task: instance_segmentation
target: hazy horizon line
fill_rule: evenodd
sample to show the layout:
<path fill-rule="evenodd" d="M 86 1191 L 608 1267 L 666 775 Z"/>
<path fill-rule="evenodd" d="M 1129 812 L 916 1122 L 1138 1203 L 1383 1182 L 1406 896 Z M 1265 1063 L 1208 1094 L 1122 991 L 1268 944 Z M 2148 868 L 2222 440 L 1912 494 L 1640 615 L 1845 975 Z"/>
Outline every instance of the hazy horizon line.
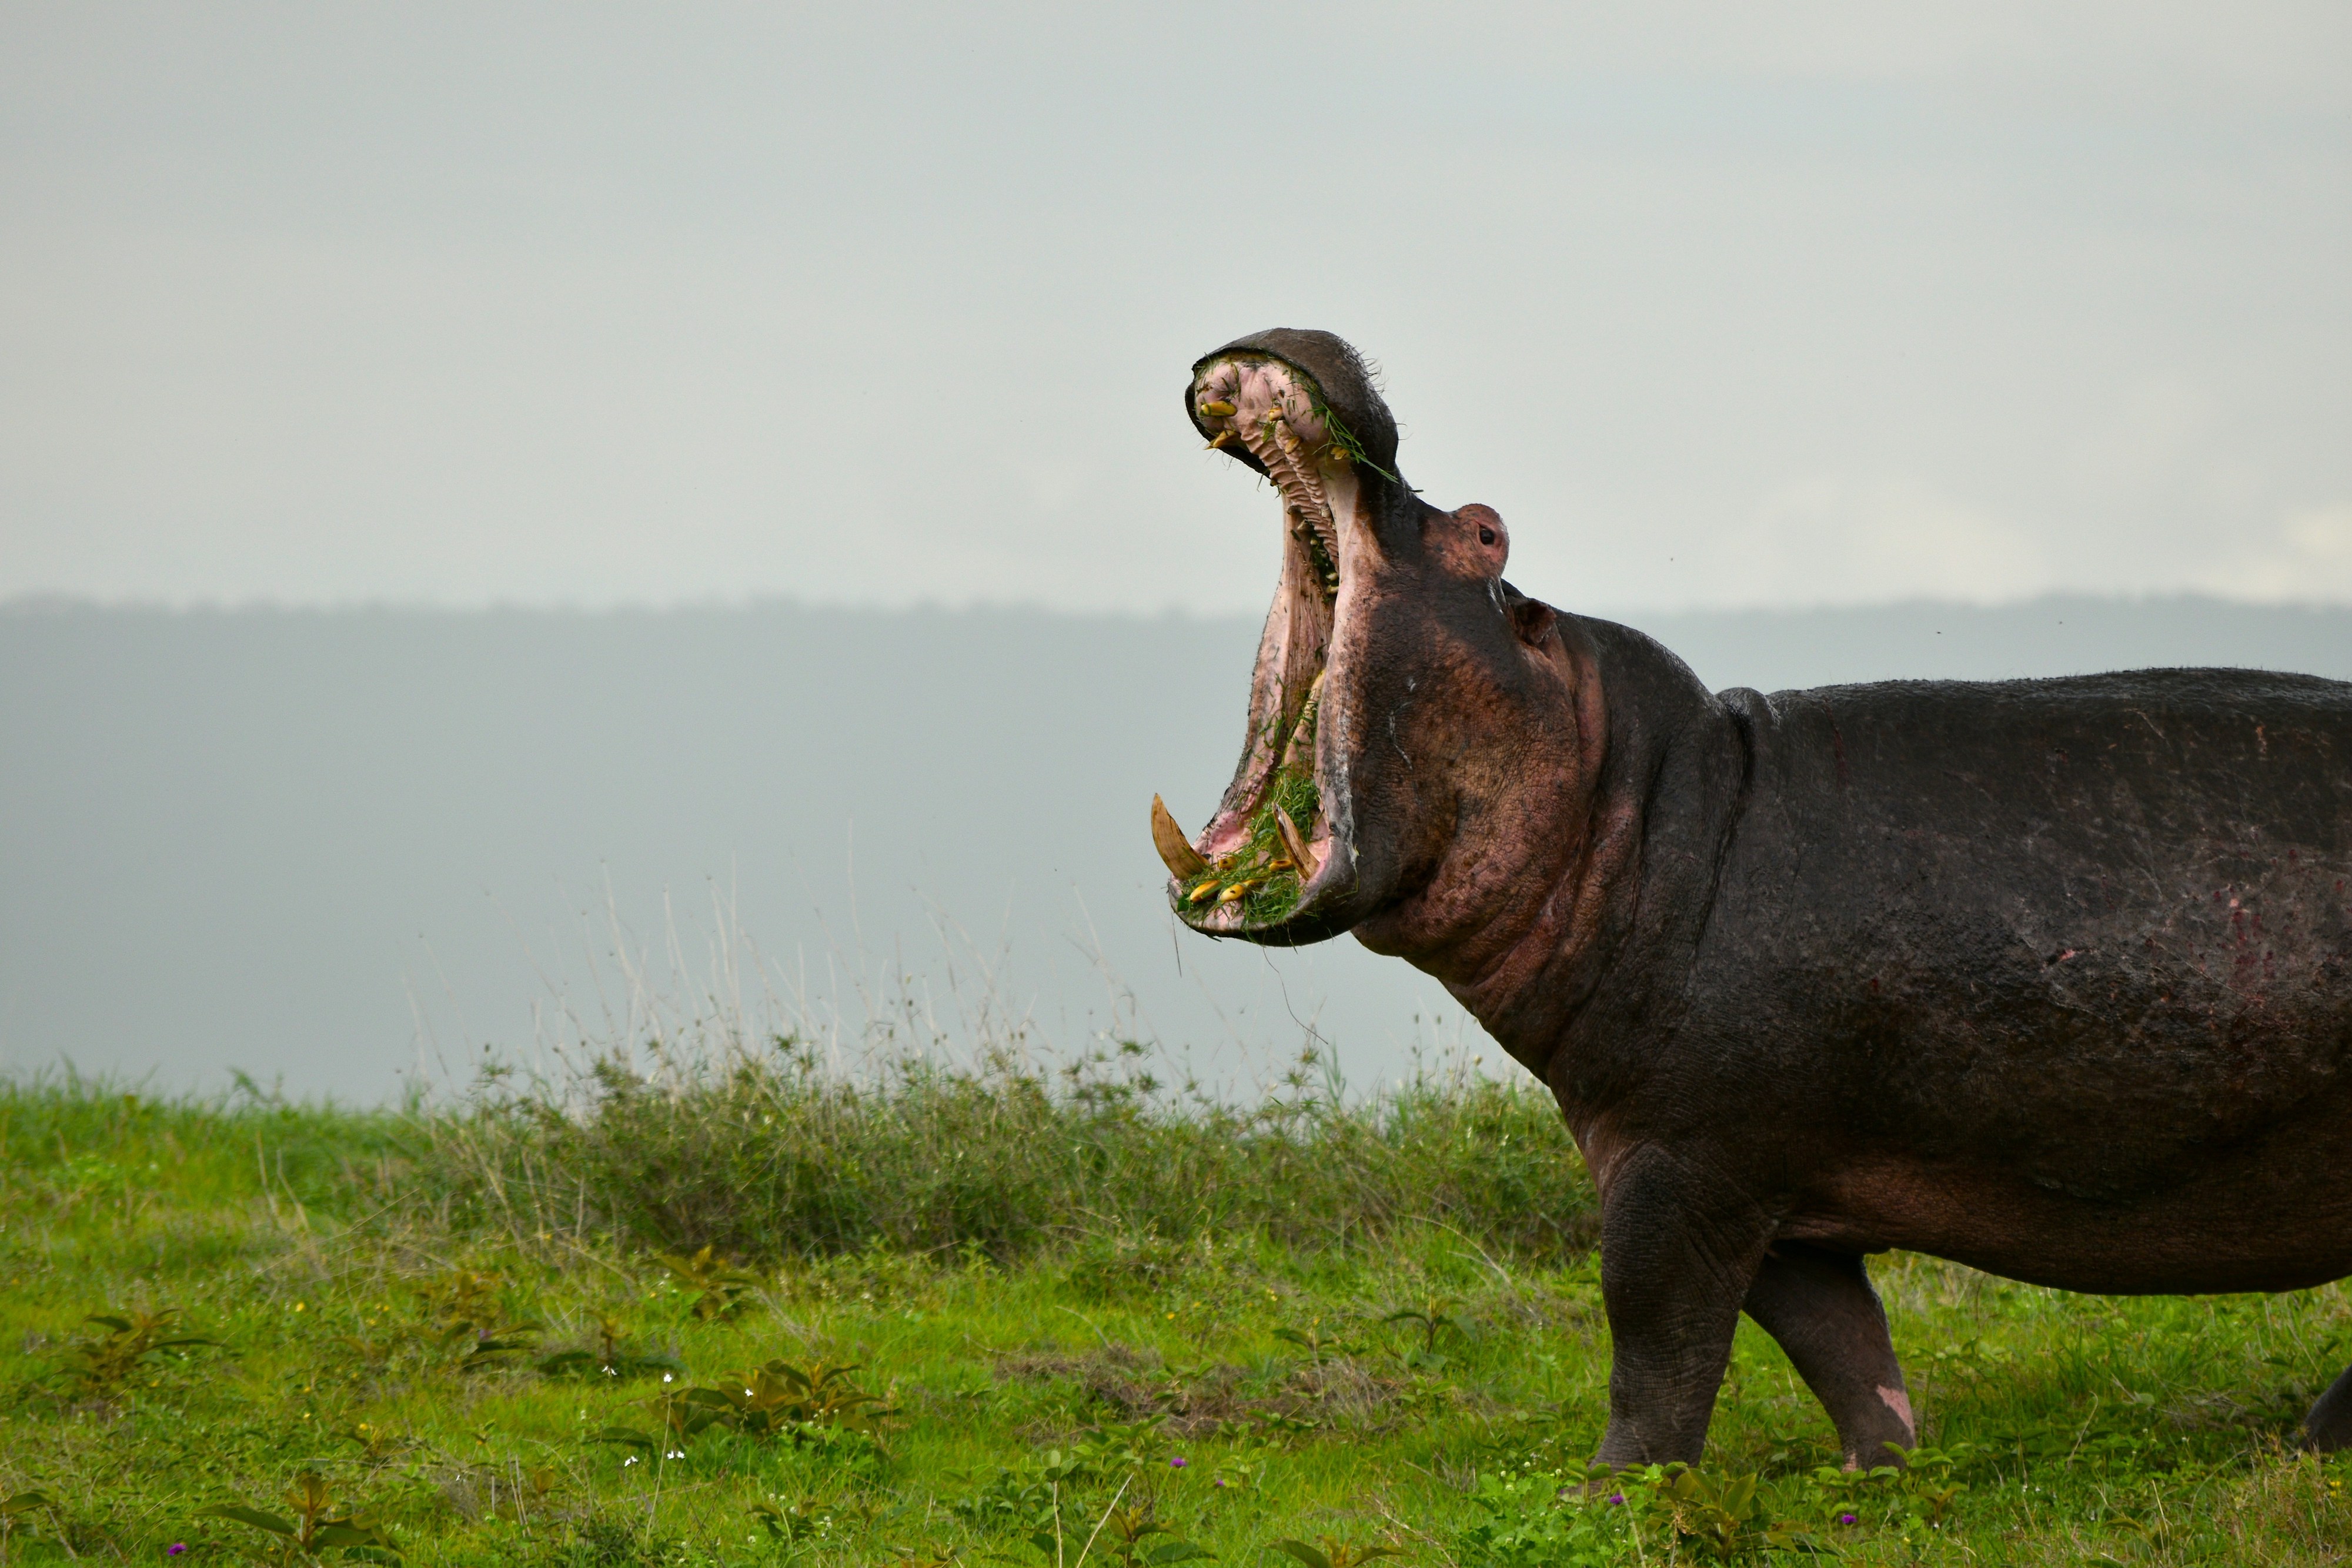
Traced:
<path fill-rule="evenodd" d="M 268 598 L 174 600 L 54 592 L 0 594 L 0 615 L 118 614 L 185 618 L 387 616 L 465 618 L 646 619 L 675 615 L 744 615 L 780 612 L 886 618 L 917 616 L 1023 617 L 1127 622 L 1258 621 L 1264 612 L 1242 609 L 1220 611 L 1181 606 L 1081 610 L 1032 601 L 980 599 L 957 602 L 925 598 L 906 602 L 802 598 L 772 593 L 660 601 L 541 601 L 510 599 L 467 601 L 380 598 L 300 601 Z M 1697 603 L 1554 603 L 1558 609 L 1603 618 L 1707 616 L 1802 616 L 1924 609 L 1948 612 L 1990 613 L 2055 604 L 2147 607 L 2195 605 L 2309 614 L 2352 612 L 2352 601 L 2252 598 L 2197 590 L 2124 591 L 2052 590 L 1999 600 L 1950 599 L 1921 594 L 1879 600 L 1789 604 Z"/>

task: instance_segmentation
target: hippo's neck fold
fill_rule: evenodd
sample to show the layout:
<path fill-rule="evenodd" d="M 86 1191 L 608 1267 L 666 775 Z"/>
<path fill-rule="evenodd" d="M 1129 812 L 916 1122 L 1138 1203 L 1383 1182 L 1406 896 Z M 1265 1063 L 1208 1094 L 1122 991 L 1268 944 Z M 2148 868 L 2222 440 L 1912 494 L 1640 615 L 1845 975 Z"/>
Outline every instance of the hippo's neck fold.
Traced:
<path fill-rule="evenodd" d="M 1602 1109 L 1638 1081 L 1680 1016 L 1679 1000 L 1748 786 L 1748 752 L 1739 723 L 1678 658 L 1641 633 L 1610 623 L 1563 615 L 1560 629 L 1572 654 L 1596 674 L 1607 741 L 1583 789 L 1565 791 L 1547 843 L 1527 847 L 1518 874 L 1478 942 L 1458 943 L 1444 967 L 1423 963 L 1513 1057 L 1547 1082 L 1572 1113 Z"/>

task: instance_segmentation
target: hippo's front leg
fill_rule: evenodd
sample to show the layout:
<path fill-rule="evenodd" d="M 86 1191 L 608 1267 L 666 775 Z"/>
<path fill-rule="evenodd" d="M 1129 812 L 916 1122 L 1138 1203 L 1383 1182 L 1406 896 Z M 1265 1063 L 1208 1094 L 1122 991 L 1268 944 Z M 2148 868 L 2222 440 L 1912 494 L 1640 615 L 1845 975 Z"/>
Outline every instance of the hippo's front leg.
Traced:
<path fill-rule="evenodd" d="M 1612 1342 L 1609 1423 L 1596 1458 L 1611 1466 L 1699 1461 L 1738 1316 L 1771 1237 L 1773 1222 L 1747 1194 L 1704 1166 L 1651 1145 L 1625 1156 L 1610 1174 L 1602 1194 L 1601 1284 Z"/>
<path fill-rule="evenodd" d="M 1885 1445 L 1914 1446 L 1916 1441 L 1914 1420 L 1883 1308 L 1866 1276 L 1862 1257 L 1785 1241 L 1773 1244 L 1748 1291 L 1744 1310 L 1781 1345 L 1803 1380 L 1827 1410 L 1836 1427 L 1847 1466 L 1864 1469 L 1902 1462 Z"/>

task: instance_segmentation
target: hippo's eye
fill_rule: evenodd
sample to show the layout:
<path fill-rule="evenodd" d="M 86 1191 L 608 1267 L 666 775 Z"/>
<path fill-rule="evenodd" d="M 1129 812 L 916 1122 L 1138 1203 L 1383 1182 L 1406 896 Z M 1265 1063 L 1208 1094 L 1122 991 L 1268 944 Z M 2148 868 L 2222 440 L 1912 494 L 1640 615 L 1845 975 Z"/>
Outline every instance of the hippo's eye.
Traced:
<path fill-rule="evenodd" d="M 1491 527 L 1481 525 L 1478 531 L 1479 540 L 1482 545 L 1490 546 L 1496 542 L 1496 535 Z"/>

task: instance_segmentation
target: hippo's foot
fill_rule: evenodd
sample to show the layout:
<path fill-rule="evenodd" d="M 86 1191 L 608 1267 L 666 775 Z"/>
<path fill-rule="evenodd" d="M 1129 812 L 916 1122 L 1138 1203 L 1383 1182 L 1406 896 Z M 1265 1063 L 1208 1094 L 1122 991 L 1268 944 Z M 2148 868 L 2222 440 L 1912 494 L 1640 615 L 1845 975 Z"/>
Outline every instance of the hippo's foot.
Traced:
<path fill-rule="evenodd" d="M 2305 1443 L 2309 1448 L 2323 1452 L 2352 1448 L 2352 1369 L 2346 1370 L 2315 1402 L 2305 1419 Z"/>
<path fill-rule="evenodd" d="M 1885 1314 L 1858 1255 L 1830 1251 L 1801 1243 L 1778 1242 L 1767 1254 L 1744 1303 L 1746 1312 L 1776 1339 L 1834 1423 L 1848 1469 L 1904 1463 L 1887 1446 L 1915 1447 L 1916 1426 Z"/>

